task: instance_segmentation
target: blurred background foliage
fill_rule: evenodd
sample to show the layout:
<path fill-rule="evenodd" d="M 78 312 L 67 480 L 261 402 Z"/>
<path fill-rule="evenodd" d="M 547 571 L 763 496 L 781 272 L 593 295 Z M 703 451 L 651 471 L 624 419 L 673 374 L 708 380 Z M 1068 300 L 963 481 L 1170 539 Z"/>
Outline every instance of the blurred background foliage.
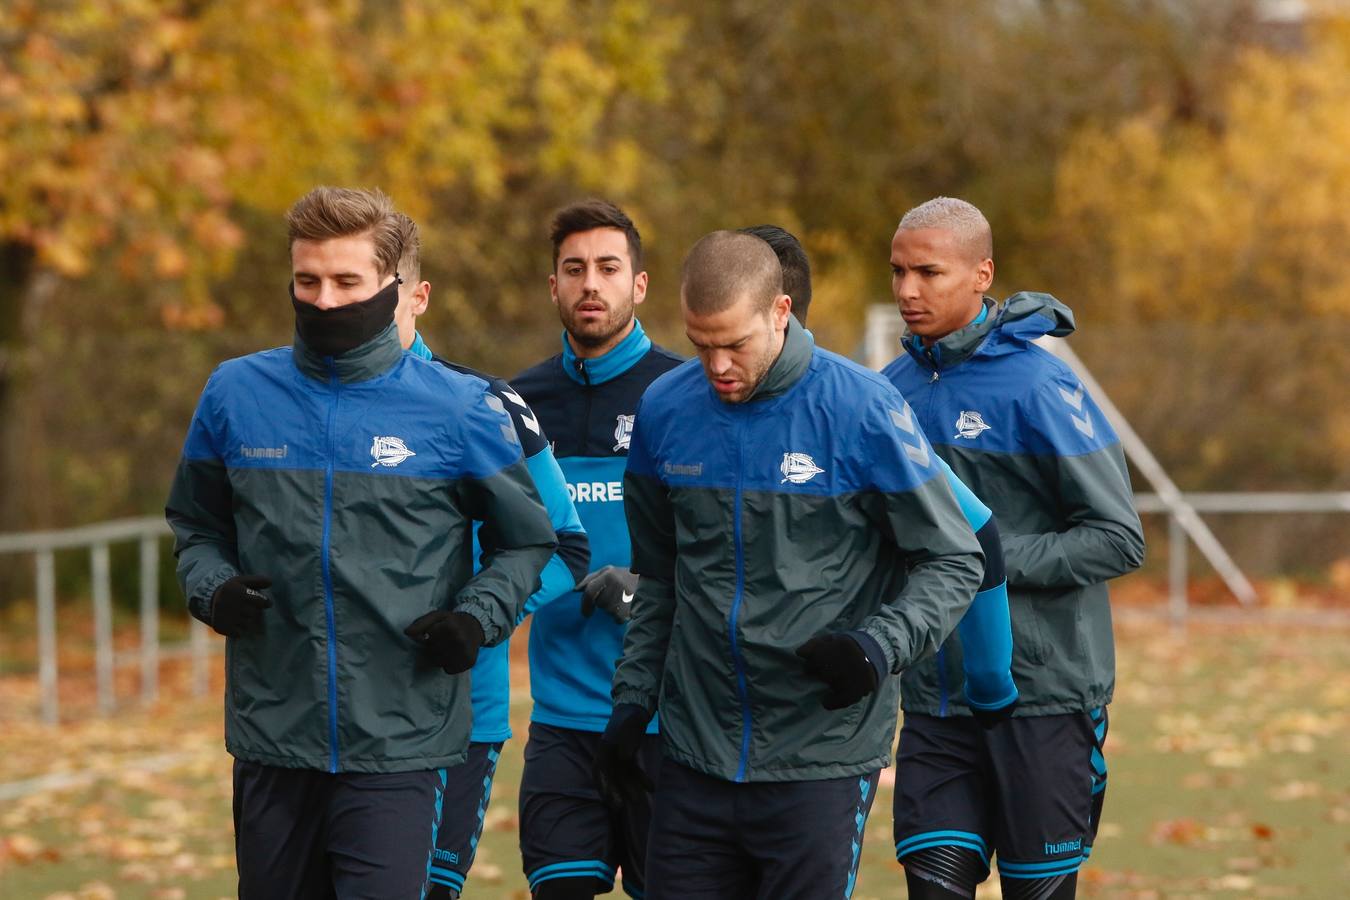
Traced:
<path fill-rule="evenodd" d="M 200 386 L 221 359 L 290 341 L 284 209 L 316 183 L 382 187 L 424 226 L 424 273 L 434 288 L 422 331 L 440 353 L 505 376 L 558 349 L 559 324 L 547 296 L 549 213 L 580 196 L 602 195 L 625 206 L 644 233 L 652 284 L 642 318 L 661 342 L 687 352 L 678 319 L 678 267 L 688 245 L 709 229 L 775 221 L 802 237 L 816 270 L 811 325 L 822 344 L 849 354 L 859 343 L 866 306 L 889 301 L 888 243 L 899 215 L 934 194 L 960 195 L 982 207 L 995 227 L 998 297 L 1026 288 L 1053 292 L 1078 312 L 1080 353 L 1185 490 L 1350 489 L 1350 406 L 1339 393 L 1350 374 L 1350 112 L 1350 13 L 1342 3 L 1235 0 L 967 0 L 961 3 L 749 0 L 402 0 L 376 3 L 357 0 L 2 0 L 0 29 L 0 531 L 58 527 L 159 511 Z"/>

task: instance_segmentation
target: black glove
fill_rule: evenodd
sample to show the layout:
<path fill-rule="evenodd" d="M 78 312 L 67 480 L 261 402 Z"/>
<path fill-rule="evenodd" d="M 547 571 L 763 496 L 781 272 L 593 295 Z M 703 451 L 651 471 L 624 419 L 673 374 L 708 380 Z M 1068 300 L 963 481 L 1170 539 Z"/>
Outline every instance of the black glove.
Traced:
<path fill-rule="evenodd" d="M 986 730 L 991 729 L 1010 718 L 1018 703 L 1018 698 L 1014 698 L 1010 703 L 996 709 L 982 709 L 971 706 L 970 709 L 974 719 Z"/>
<path fill-rule="evenodd" d="M 253 575 L 238 575 L 227 580 L 218 587 L 212 597 L 210 616 L 212 629 L 227 637 L 236 637 L 248 634 L 260 634 L 263 630 L 263 610 L 270 608 L 273 603 L 260 591 L 271 586 L 272 582 L 269 577 Z"/>
<path fill-rule="evenodd" d="M 588 618 L 597 608 L 607 612 L 618 624 L 624 624 L 631 618 L 633 597 L 636 593 L 639 577 L 625 568 L 609 565 L 589 574 L 576 585 L 576 590 L 582 591 L 581 614 Z"/>
<path fill-rule="evenodd" d="M 872 637 L 862 632 L 837 632 L 816 636 L 797 648 L 796 654 L 804 660 L 807 674 L 824 682 L 829 689 L 821 701 L 826 710 L 837 710 L 853 705 L 875 690 L 879 685 L 885 665 L 880 647 Z"/>
<path fill-rule="evenodd" d="M 466 613 L 454 611 L 437 610 L 421 616 L 404 630 L 404 634 L 420 644 L 442 668 L 446 674 L 458 674 L 468 670 L 474 666 L 484 639 L 483 629 L 475 617 Z"/>
<path fill-rule="evenodd" d="M 653 792 L 653 783 L 638 765 L 637 755 L 651 717 L 642 707 L 635 704 L 621 704 L 615 707 L 597 747 L 593 765 L 593 772 L 597 788 L 606 807 L 613 813 L 636 804 L 645 796 Z"/>

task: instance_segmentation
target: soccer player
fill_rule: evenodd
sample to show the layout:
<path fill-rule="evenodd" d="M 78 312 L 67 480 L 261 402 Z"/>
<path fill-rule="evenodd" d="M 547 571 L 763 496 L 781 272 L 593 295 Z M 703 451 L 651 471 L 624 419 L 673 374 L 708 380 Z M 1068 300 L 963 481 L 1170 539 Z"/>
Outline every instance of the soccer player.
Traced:
<path fill-rule="evenodd" d="M 525 875 L 536 900 L 572 900 L 612 891 L 616 868 L 622 868 L 624 890 L 640 897 L 649 815 L 647 798 L 635 797 L 621 808 L 599 796 L 593 776 L 593 756 L 612 709 L 609 690 L 637 580 L 629 569 L 631 552 L 624 518 L 622 479 L 638 397 L 656 377 L 680 364 L 681 358 L 653 344 L 634 315 L 648 288 L 639 232 L 625 213 L 609 202 L 590 200 L 560 210 L 552 222 L 553 273 L 549 277 L 550 292 L 563 325 L 562 352 L 518 376 L 512 385 L 535 411 L 551 441 L 590 542 L 592 571 L 578 586 L 579 592 L 536 611 L 531 624 L 529 651 L 533 708 L 520 795 L 520 837 Z M 639 754 L 653 773 L 660 757 L 657 738 L 638 736 Z M 644 729 L 655 735 L 656 722 Z"/>
<path fill-rule="evenodd" d="M 1068 367 L 1030 342 L 1045 334 L 1064 336 L 1075 330 L 1071 311 L 1048 294 L 1018 293 L 1001 306 L 984 296 L 993 280 L 992 233 L 980 210 L 961 200 L 937 197 L 904 214 L 891 247 L 892 291 L 907 327 L 902 354 L 883 371 L 917 409 L 920 423 L 956 474 L 989 504 L 1000 523 L 1014 636 L 1013 674 L 1021 695 L 1012 719 L 984 735 L 965 717 L 944 717 L 958 699 L 945 696 L 942 679 L 950 676 L 951 660 L 904 683 L 906 717 L 899 747 L 895 801 L 897 856 L 905 866 L 911 896 L 929 900 L 973 897 L 996 852 L 1003 893 L 1010 900 L 1066 900 L 1076 893 L 1077 870 L 1088 855 L 1099 823 L 1108 774 L 1102 749 L 1114 679 L 1114 651 L 1106 581 L 1141 565 L 1144 544 L 1121 448 L 1109 424 Z"/>
<path fill-rule="evenodd" d="M 681 295 L 686 331 L 699 356 L 651 386 L 637 413 L 624 489 L 639 591 L 613 688 L 615 708 L 600 749 L 600 776 L 621 789 L 640 780 L 632 769 L 634 739 L 659 705 L 664 758 L 656 788 L 646 893 L 648 898 L 816 898 L 851 894 L 867 816 L 895 729 L 898 673 L 940 645 L 970 602 L 981 579 L 982 559 L 974 536 L 905 400 L 881 377 L 816 346 L 792 317 L 779 263 L 763 240 L 738 232 L 715 232 L 698 241 L 684 262 Z"/>
<path fill-rule="evenodd" d="M 226 747 L 233 756 L 236 851 L 242 898 L 337 896 L 420 897 L 427 880 L 446 768 L 464 762 L 471 723 L 467 672 L 481 647 L 505 640 L 554 548 L 554 534 L 504 414 L 484 382 L 405 355 L 393 320 L 398 298 L 398 232 L 390 199 L 377 191 L 317 188 L 299 200 L 288 213 L 296 332 L 294 345 L 227 361 L 211 375 L 194 416 L 165 512 L 176 536 L 177 571 L 193 615 L 226 636 Z M 480 572 L 472 575 L 471 524 L 479 519 L 495 553 Z"/>
<path fill-rule="evenodd" d="M 796 236 L 779 226 L 771 224 L 762 224 L 739 229 L 744 233 L 753 235 L 765 241 L 774 252 L 779 261 L 783 279 L 783 292 L 791 299 L 791 313 L 805 328 L 812 295 L 811 270 L 808 256 Z"/>
<path fill-rule="evenodd" d="M 420 277 L 420 230 L 413 219 L 400 213 L 396 215 L 402 252 L 398 269 L 402 277 L 395 317 L 401 345 L 422 359 L 433 360 L 451 370 L 483 379 L 512 419 L 528 469 L 553 524 L 558 550 L 542 570 L 540 588 L 525 602 L 525 614 L 568 593 L 588 572 L 589 546 L 561 472 L 539 422 L 523 399 L 502 379 L 475 371 L 434 355 L 416 328 L 416 319 L 427 310 L 432 285 Z M 490 800 L 495 770 L 504 742 L 511 737 L 509 718 L 510 694 L 509 644 L 505 641 L 481 652 L 471 672 L 473 722 L 467 762 L 448 770 L 442 802 L 441 825 L 437 833 L 428 900 L 455 900 L 462 892 L 476 853 Z"/>
<path fill-rule="evenodd" d="M 907 695 L 922 693 L 918 686 L 922 681 L 938 685 L 939 701 L 936 715 L 969 714 L 989 728 L 1008 717 L 1016 705 L 1018 694 L 1010 672 L 1012 643 L 1002 551 L 997 526 L 989 509 L 954 474 L 946 463 L 939 460 L 949 483 L 979 541 L 985 560 L 985 572 L 978 593 L 955 631 L 936 655 L 907 669 L 902 679 L 901 706 L 908 710 Z M 792 299 L 792 315 L 805 327 L 812 292 L 809 260 L 797 237 L 779 226 L 767 224 L 740 229 L 765 241 L 773 249 L 783 271 L 784 292 Z"/>

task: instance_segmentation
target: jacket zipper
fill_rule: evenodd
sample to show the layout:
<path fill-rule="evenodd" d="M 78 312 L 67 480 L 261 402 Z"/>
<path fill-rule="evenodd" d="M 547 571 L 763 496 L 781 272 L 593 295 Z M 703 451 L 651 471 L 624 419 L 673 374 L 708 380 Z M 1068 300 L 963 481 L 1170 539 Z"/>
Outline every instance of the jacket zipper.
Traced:
<path fill-rule="evenodd" d="M 737 626 L 744 593 L 744 555 L 742 525 L 744 461 L 744 444 L 740 427 L 737 427 L 737 452 L 738 456 L 737 475 L 734 509 L 734 539 L 736 566 L 736 592 L 729 618 L 729 629 L 730 645 L 737 678 L 737 692 L 741 703 L 743 731 L 737 769 L 734 780 L 738 782 L 746 782 L 752 725 L 751 709 L 748 698 L 746 668 L 737 637 Z"/>
<path fill-rule="evenodd" d="M 584 359 L 578 358 L 574 364 L 576 370 L 582 377 L 584 384 L 585 408 L 581 433 L 582 437 L 582 445 L 578 450 L 578 455 L 586 456 L 590 435 L 593 388 Z"/>
<path fill-rule="evenodd" d="M 937 424 L 934 420 L 934 411 L 936 407 L 936 396 L 941 375 L 938 360 L 932 348 L 925 348 L 924 353 L 925 357 L 932 367 L 932 373 L 929 381 L 930 389 L 927 393 L 927 402 L 925 412 L 919 416 L 920 427 L 929 435 L 941 433 L 934 428 Z"/>
<path fill-rule="evenodd" d="M 336 416 L 340 390 L 335 364 L 329 359 L 329 383 L 332 390 L 327 423 L 327 451 L 326 455 L 324 514 L 322 540 L 322 571 L 324 588 L 327 637 L 330 760 L 329 771 L 335 774 L 338 770 L 338 758 L 337 681 L 336 676 L 337 656 L 333 590 L 330 563 L 334 468 Z"/>

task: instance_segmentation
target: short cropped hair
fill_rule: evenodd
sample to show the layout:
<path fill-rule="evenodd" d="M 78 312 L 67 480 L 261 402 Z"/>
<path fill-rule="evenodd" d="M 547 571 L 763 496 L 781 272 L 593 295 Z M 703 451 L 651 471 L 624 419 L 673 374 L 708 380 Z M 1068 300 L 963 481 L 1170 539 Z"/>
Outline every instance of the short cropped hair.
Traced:
<path fill-rule="evenodd" d="M 689 252 L 683 264 L 681 291 L 683 301 L 688 310 L 700 316 L 722 312 L 735 304 L 743 297 L 749 297 L 758 312 L 767 313 L 776 297 L 783 293 L 782 269 L 775 254 L 765 241 L 746 233 L 722 230 L 710 233 L 698 241 Z"/>
<path fill-rule="evenodd" d="M 397 212 L 395 218 L 401 251 L 397 269 L 404 284 L 414 284 L 420 280 L 420 229 L 416 222 L 405 213 Z"/>
<path fill-rule="evenodd" d="M 792 298 L 792 313 L 805 326 L 812 295 L 811 274 L 809 260 L 801 244 L 795 236 L 781 227 L 769 223 L 740 229 L 744 233 L 753 235 L 768 243 L 778 259 L 782 270 L 783 292 Z"/>
<path fill-rule="evenodd" d="M 322 186 L 312 190 L 297 201 L 287 212 L 288 247 L 298 240 L 320 241 L 368 234 L 374 244 L 375 258 L 380 277 L 387 277 L 396 271 L 400 254 L 400 243 L 394 207 L 391 198 L 378 189 L 353 189 Z"/>
<path fill-rule="evenodd" d="M 641 237 L 635 225 L 623 210 L 609 201 L 598 199 L 589 199 L 564 208 L 555 213 L 550 226 L 553 266 L 556 270 L 562 242 L 570 235 L 600 228 L 612 228 L 622 231 L 626 237 L 633 274 L 642 271 L 642 252 Z"/>
<path fill-rule="evenodd" d="M 897 230 L 942 229 L 953 232 L 976 260 L 992 259 L 993 253 L 992 231 L 987 220 L 978 208 L 964 200 L 947 197 L 939 197 L 928 200 L 908 211 L 900 221 Z"/>

